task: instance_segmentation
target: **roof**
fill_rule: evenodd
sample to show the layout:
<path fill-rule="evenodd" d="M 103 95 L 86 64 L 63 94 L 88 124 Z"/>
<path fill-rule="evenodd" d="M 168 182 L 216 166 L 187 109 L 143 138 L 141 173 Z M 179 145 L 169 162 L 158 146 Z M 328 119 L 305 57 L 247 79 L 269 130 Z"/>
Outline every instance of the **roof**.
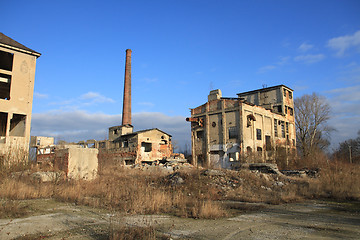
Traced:
<path fill-rule="evenodd" d="M 155 130 L 159 131 L 171 137 L 173 136 L 157 128 L 153 128 L 151 129 L 147 129 L 138 131 L 131 133 L 125 134 L 120 136 L 113 141 L 117 141 L 115 140 L 128 136 L 132 136 L 142 133 Z"/>
<path fill-rule="evenodd" d="M 277 85 L 275 86 L 264 88 L 259 89 L 246 92 L 238 93 L 237 94 L 237 95 L 241 95 L 254 94 L 252 93 L 267 91 L 275 89 L 282 87 L 284 87 L 292 91 L 294 90 L 284 85 Z"/>
<path fill-rule="evenodd" d="M 38 58 L 41 54 L 23 45 L 9 37 L 4 34 L 0 32 L 0 45 L 3 45 L 10 46 L 10 48 L 15 48 L 19 50 L 22 50 L 28 53 L 37 56 Z"/>

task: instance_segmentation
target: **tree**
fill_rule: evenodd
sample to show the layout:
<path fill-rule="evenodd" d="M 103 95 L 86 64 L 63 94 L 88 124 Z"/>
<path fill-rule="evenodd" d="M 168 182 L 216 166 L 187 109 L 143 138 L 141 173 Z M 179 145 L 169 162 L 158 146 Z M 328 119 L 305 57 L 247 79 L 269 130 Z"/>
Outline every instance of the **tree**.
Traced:
<path fill-rule="evenodd" d="M 358 131 L 358 137 L 354 139 L 349 139 L 340 143 L 338 149 L 334 152 L 333 156 L 338 160 L 344 161 L 352 163 L 360 163 L 360 131 Z"/>
<path fill-rule="evenodd" d="M 329 133 L 335 129 L 328 126 L 327 122 L 330 118 L 330 111 L 331 109 L 325 98 L 315 93 L 310 94 L 312 95 L 304 95 L 300 98 L 296 98 L 294 102 L 295 110 L 295 119 L 297 139 L 297 146 L 299 151 L 302 156 L 306 158 L 320 150 L 324 150 L 329 144 Z"/>

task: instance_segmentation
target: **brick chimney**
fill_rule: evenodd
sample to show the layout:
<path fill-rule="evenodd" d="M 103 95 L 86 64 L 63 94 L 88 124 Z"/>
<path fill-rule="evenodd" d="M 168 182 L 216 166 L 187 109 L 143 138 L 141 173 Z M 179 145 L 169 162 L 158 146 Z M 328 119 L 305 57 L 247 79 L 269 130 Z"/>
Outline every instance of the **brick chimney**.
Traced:
<path fill-rule="evenodd" d="M 131 124 L 131 53 L 132 53 L 131 49 L 127 49 L 126 52 L 126 56 L 125 73 L 124 86 L 123 105 L 122 124 L 123 125 Z"/>

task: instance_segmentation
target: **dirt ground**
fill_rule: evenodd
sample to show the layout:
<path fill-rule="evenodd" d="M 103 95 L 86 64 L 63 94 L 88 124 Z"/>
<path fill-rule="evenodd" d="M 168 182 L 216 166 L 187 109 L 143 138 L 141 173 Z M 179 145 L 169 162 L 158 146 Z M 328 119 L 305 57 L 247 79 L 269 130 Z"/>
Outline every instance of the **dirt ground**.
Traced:
<path fill-rule="evenodd" d="M 122 215 L 115 212 L 72 204 L 57 202 L 48 198 L 47 200 L 31 200 L 21 201 L 21 205 L 26 209 L 27 215 L 21 218 L 9 219 L 0 219 L 0 240 L 13 239 L 107 239 L 112 231 L 123 226 L 132 227 L 136 226 L 145 227 L 152 226 L 161 235 L 166 236 L 170 239 L 304 239 L 360 239 L 360 202 L 351 202 L 307 201 L 303 203 L 297 203 L 278 205 L 254 204 L 234 202 L 226 203 L 233 208 L 233 216 L 215 220 L 191 219 L 182 218 L 166 215 Z"/>

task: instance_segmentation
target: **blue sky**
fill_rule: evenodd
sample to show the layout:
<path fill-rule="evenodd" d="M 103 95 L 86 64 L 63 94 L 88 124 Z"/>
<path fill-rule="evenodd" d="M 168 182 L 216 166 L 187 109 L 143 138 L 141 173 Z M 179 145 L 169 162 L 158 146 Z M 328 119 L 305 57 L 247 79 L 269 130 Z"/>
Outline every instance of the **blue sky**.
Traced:
<path fill-rule="evenodd" d="M 360 1 L 355 0 L 329 1 L 281 1 L 259 0 L 249 1 L 181 0 L 155 1 L 14 1 L 2 2 L 2 18 L 0 31 L 28 47 L 42 53 L 37 62 L 33 111 L 32 135 L 51 135 L 63 140 L 103 139 L 107 137 L 107 127 L 121 124 L 123 80 L 126 48 L 132 49 L 132 98 L 133 124 L 136 130 L 157 127 L 170 133 L 179 144 L 190 143 L 190 127 L 184 120 L 189 114 L 189 110 L 206 102 L 209 89 L 221 88 L 223 96 L 235 97 L 237 93 L 280 84 L 284 84 L 293 89 L 295 98 L 313 92 L 326 96 L 333 109 L 333 117 L 329 123 L 339 131 L 333 134 L 333 147 L 339 141 L 355 137 L 360 125 Z"/>

